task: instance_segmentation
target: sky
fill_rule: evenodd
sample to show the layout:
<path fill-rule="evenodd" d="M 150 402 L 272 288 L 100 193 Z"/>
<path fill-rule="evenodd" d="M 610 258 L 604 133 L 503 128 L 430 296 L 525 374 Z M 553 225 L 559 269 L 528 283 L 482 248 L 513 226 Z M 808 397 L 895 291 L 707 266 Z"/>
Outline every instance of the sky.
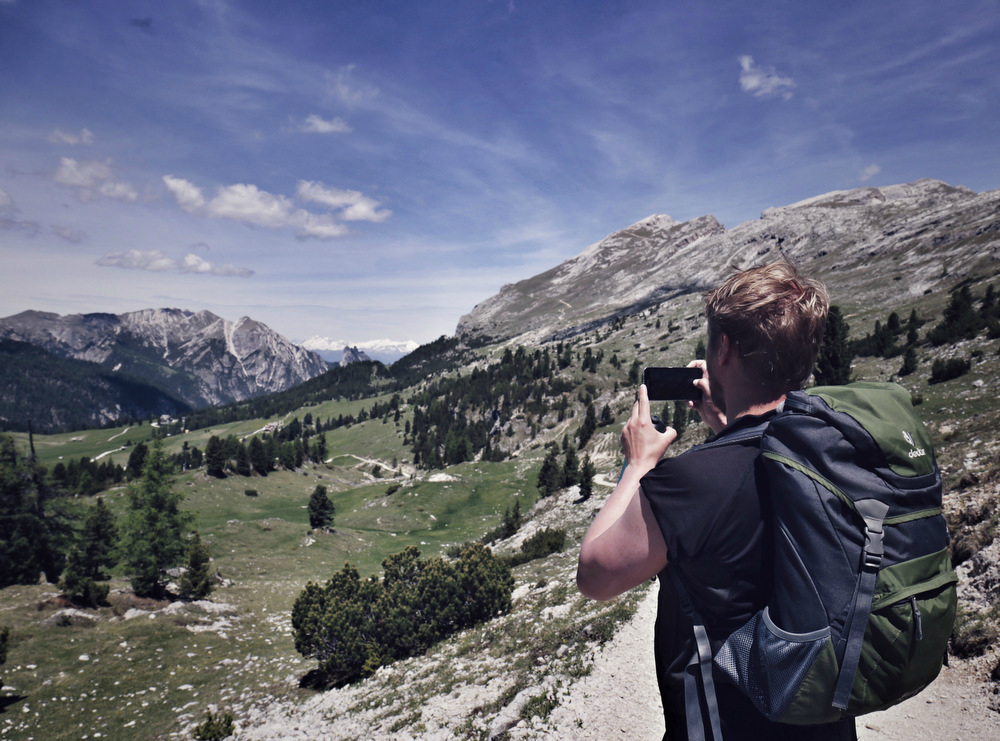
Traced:
<path fill-rule="evenodd" d="M 171 307 L 260 320 L 296 343 L 316 335 L 357 343 L 382 338 L 425 342 L 454 333 L 460 317 L 504 286 L 550 269 L 599 240 L 654 213 L 682 221 L 711 213 L 730 229 L 763 211 L 831 191 L 933 178 L 983 192 L 1000 186 L 1000 0 L 888 0 L 840 3 L 655 0 L 436 0 L 427 3 L 398 0 L 0 0 L 0 317 L 31 309 L 66 314 Z"/>

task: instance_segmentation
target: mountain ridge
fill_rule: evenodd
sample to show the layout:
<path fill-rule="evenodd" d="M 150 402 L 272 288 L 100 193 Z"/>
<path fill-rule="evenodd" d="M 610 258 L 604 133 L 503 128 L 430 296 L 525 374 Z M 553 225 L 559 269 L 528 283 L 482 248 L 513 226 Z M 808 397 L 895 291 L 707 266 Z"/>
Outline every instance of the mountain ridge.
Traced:
<path fill-rule="evenodd" d="M 62 358 L 96 363 L 106 370 L 125 375 L 157 387 L 193 407 L 217 405 L 286 389 L 326 371 L 329 365 L 315 353 L 298 347 L 262 323 L 245 316 L 232 323 L 206 310 L 195 312 L 173 308 L 139 310 L 118 315 L 106 313 L 59 315 L 54 313 L 30 310 L 0 319 L 0 338 L 28 343 Z"/>
<path fill-rule="evenodd" d="M 946 278 L 970 274 L 1000 259 L 1000 190 L 979 193 L 930 178 L 904 184 L 830 192 L 785 206 L 765 209 L 760 218 L 727 229 L 711 214 L 680 223 L 666 215 L 652 215 L 587 247 L 583 252 L 536 276 L 502 287 L 498 293 L 480 303 L 459 320 L 455 334 L 471 342 L 520 338 L 526 341 L 543 341 L 581 334 L 612 319 L 660 303 L 669 298 L 704 291 L 733 270 L 786 256 L 806 273 L 825 281 L 835 301 L 862 304 L 883 292 L 885 279 L 904 280 L 911 296 L 943 287 Z"/>

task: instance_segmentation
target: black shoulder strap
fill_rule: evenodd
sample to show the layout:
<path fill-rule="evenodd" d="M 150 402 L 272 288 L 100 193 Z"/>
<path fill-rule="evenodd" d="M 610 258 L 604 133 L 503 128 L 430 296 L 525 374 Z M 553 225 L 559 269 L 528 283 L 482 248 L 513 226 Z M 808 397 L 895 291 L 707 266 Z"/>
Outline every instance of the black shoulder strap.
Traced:
<path fill-rule="evenodd" d="M 719 708 L 714 685 L 712 648 L 704 621 L 692 600 L 675 567 L 669 563 L 666 570 L 674 587 L 681 608 L 692 621 L 695 647 L 685 669 L 684 685 L 685 695 L 685 714 L 689 741 L 706 741 L 705 728 L 698 689 L 698 676 L 701 678 L 713 741 L 723 741 Z M 766 420 L 756 425 L 736 431 L 697 446 L 692 449 L 705 450 L 761 439 L 770 421 Z"/>
<path fill-rule="evenodd" d="M 695 646 L 684 672 L 685 712 L 688 736 L 689 741 L 705 741 L 705 724 L 702 715 L 696 676 L 700 675 L 714 741 L 723 741 L 719 708 L 714 685 L 712 647 L 703 621 L 676 569 L 668 563 L 667 571 L 675 590 L 682 610 L 692 620 Z"/>

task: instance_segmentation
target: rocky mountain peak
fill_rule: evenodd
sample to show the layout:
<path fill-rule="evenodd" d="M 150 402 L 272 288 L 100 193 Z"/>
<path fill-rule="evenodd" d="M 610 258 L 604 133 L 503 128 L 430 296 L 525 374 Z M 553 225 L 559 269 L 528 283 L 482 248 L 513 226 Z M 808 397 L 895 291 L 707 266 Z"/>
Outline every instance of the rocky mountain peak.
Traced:
<path fill-rule="evenodd" d="M 524 335 L 527 342 L 580 334 L 613 318 L 674 297 L 703 291 L 736 268 L 788 257 L 807 273 L 824 280 L 837 301 L 857 305 L 883 296 L 888 281 L 908 293 L 921 293 L 939 286 L 946 276 L 966 275 L 978 270 L 992 270 L 987 264 L 1000 258 L 1000 190 L 980 194 L 930 178 L 906 184 L 831 192 L 781 207 L 766 209 L 759 220 L 748 221 L 728 231 L 710 214 L 681 223 L 668 216 L 651 216 L 609 236 L 547 272 L 505 287 L 461 318 L 456 331 L 459 336 L 500 339 Z"/>
<path fill-rule="evenodd" d="M 341 358 L 339 362 L 340 367 L 345 367 L 352 363 L 371 360 L 367 354 L 356 346 L 345 346 L 343 350 Z"/>
<path fill-rule="evenodd" d="M 40 347 L 60 357 L 95 362 L 108 369 L 152 383 L 195 407 L 239 401 L 256 395 L 280 391 L 303 382 L 327 370 L 328 364 L 316 354 L 296 346 L 262 323 L 245 316 L 232 323 L 208 311 L 195 312 L 173 308 L 139 310 L 119 315 L 95 314 L 60 316 L 56 314 L 29 311 L 0 320 L 0 339 L 13 339 Z"/>

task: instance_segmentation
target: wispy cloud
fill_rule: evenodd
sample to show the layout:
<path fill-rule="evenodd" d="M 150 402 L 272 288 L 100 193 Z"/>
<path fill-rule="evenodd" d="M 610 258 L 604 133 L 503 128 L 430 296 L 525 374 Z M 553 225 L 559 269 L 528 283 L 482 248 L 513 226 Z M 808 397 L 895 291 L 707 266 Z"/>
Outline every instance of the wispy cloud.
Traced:
<path fill-rule="evenodd" d="M 12 198 L 2 189 L 0 189 L 0 230 L 19 230 L 27 232 L 31 236 L 37 234 L 40 229 L 38 223 L 31 221 L 25 221 L 20 218 L 20 211 L 16 206 Z"/>
<path fill-rule="evenodd" d="M 291 198 L 262 190 L 251 184 L 236 184 L 219 188 L 211 200 L 206 199 L 200 188 L 186 180 L 168 175 L 163 177 L 164 182 L 183 210 L 210 217 L 221 218 L 272 229 L 293 228 L 299 238 L 312 237 L 326 239 L 345 235 L 348 229 L 341 221 L 361 221 L 382 222 L 392 213 L 387 210 L 379 210 L 379 202 L 359 192 L 332 188 L 321 183 L 303 181 L 299 183 L 298 198 L 322 205 L 330 209 L 324 213 L 317 213 L 298 207 Z"/>
<path fill-rule="evenodd" d="M 327 92 L 337 100 L 348 106 L 357 106 L 369 102 L 380 94 L 378 87 L 358 82 L 354 79 L 355 64 L 343 66 L 336 71 L 326 73 Z"/>
<path fill-rule="evenodd" d="M 58 225 L 52 225 L 52 232 L 61 238 L 73 244 L 78 244 L 86 239 L 86 233 L 78 230 Z"/>
<path fill-rule="evenodd" d="M 54 182 L 67 187 L 76 188 L 76 197 L 83 203 L 91 202 L 103 196 L 128 202 L 134 202 L 138 196 L 133 186 L 119 180 L 112 169 L 112 160 L 78 160 L 64 156 L 60 161 L 60 165 L 53 177 Z"/>
<path fill-rule="evenodd" d="M 298 129 L 302 132 L 307 133 L 330 134 L 351 133 L 351 127 L 342 119 L 338 117 L 328 121 L 315 114 L 311 114 L 305 120 Z"/>
<path fill-rule="evenodd" d="M 112 252 L 96 261 L 96 265 L 154 272 L 172 272 L 184 274 L 206 274 L 230 277 L 251 277 L 255 271 L 228 264 L 214 264 L 192 253 L 188 254 L 180 261 L 168 256 L 159 250 L 143 250 L 133 249 L 126 252 Z"/>
<path fill-rule="evenodd" d="M 870 164 L 864 167 L 860 175 L 860 179 L 862 182 L 866 182 L 881 173 L 881 166 L 874 164 Z"/>
<path fill-rule="evenodd" d="M 80 144 L 88 146 L 93 144 L 95 140 L 95 135 L 88 128 L 83 128 L 79 134 L 69 133 L 63 131 L 57 128 L 45 138 L 48 142 L 53 144 L 78 145 Z"/>
<path fill-rule="evenodd" d="M 305 181 L 300 181 L 297 190 L 297 194 L 300 199 L 320 204 L 332 209 L 343 209 L 338 216 L 345 221 L 360 221 L 383 222 L 393 213 L 388 210 L 379 210 L 379 202 L 357 191 L 340 189 L 327 186 L 319 182 Z"/>
<path fill-rule="evenodd" d="M 760 98 L 781 97 L 785 100 L 789 100 L 793 94 L 795 83 L 793 79 L 778 74 L 774 68 L 757 66 L 752 56 L 745 55 L 738 58 L 741 69 L 739 81 L 742 90 Z"/>

